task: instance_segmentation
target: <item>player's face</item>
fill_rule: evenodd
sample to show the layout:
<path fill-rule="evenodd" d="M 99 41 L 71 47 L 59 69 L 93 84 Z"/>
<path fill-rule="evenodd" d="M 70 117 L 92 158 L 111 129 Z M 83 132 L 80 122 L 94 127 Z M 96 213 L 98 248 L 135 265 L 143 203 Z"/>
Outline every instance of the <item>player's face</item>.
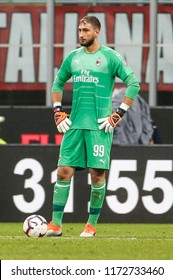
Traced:
<path fill-rule="evenodd" d="M 78 29 L 79 41 L 81 46 L 88 47 L 92 46 L 95 40 L 98 36 L 99 31 L 98 29 L 94 29 L 92 25 L 91 24 L 86 22 L 87 23 L 82 23 L 80 24 Z"/>

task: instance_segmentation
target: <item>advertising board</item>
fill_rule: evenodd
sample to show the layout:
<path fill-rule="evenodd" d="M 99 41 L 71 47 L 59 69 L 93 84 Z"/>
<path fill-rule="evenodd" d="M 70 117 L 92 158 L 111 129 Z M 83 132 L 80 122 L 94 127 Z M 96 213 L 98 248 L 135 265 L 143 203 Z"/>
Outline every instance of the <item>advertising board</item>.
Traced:
<path fill-rule="evenodd" d="M 124 222 L 131 223 L 173 223 L 173 217 L 172 213 L 173 207 L 173 146 L 161 146 L 112 147 L 110 169 L 107 173 L 107 188 L 105 200 L 99 221 L 106 223 L 120 223 Z M 28 216 L 33 213 L 37 213 L 43 215 L 47 220 L 51 219 L 53 187 L 56 180 L 56 163 L 58 158 L 59 146 L 53 145 L 21 145 L 1 145 L 0 148 L 0 210 L 1 214 L 0 219 L 1 222 L 11 222 L 22 221 Z M 90 188 L 90 177 L 87 169 L 83 171 L 77 171 L 71 183 L 70 195 L 65 209 L 64 222 L 85 222 L 88 216 Z"/>

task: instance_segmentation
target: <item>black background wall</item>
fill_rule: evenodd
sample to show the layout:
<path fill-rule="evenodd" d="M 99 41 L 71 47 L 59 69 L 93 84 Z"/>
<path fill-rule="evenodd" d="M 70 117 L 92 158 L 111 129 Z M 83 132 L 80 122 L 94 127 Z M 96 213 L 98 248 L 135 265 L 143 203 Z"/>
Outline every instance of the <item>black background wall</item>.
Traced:
<path fill-rule="evenodd" d="M 111 153 L 111 163 L 109 172 L 107 172 L 107 188 L 105 201 L 99 222 L 107 222 L 147 223 L 173 223 L 173 217 L 172 213 L 173 209 L 173 145 L 160 145 L 162 146 L 153 145 L 151 146 L 123 147 L 113 147 Z M 59 146 L 55 145 L 37 145 L 0 145 L 0 222 L 11 222 L 22 221 L 28 216 L 34 213 L 43 215 L 48 221 L 51 219 L 53 186 L 56 179 L 56 163 L 58 158 Z M 90 190 L 90 179 L 88 179 L 88 169 L 76 172 L 72 182 L 70 195 L 68 203 L 68 207 L 64 216 L 64 222 L 86 222 L 88 215 L 88 205 Z"/>
<path fill-rule="evenodd" d="M 55 144 L 55 135 L 57 135 L 57 131 L 54 123 L 53 116 L 53 112 L 51 108 L 43 107 L 15 107 L 0 107 L 0 115 L 5 116 L 5 122 L 0 124 L 1 131 L 0 133 L 0 137 L 7 141 L 7 143 L 21 143 L 21 135 L 26 134 L 48 134 L 48 143 Z M 156 123 L 158 127 L 159 132 L 163 142 L 163 144 L 173 144 L 173 107 L 168 108 L 160 107 L 155 108 L 151 108 L 151 116 Z M 63 108 L 68 112 L 70 112 L 70 106 Z"/>

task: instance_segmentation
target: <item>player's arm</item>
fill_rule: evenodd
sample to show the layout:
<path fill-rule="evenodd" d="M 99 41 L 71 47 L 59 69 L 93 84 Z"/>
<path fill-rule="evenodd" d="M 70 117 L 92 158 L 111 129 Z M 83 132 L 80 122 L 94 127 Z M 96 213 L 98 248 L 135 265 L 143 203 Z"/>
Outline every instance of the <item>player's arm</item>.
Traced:
<path fill-rule="evenodd" d="M 98 123 L 100 124 L 99 129 L 105 129 L 105 131 L 106 133 L 111 132 L 113 132 L 114 127 L 121 121 L 124 115 L 133 103 L 139 91 L 140 87 L 135 75 L 134 75 L 133 71 L 131 74 L 124 79 L 124 83 L 126 84 L 127 88 L 123 99 L 121 104 L 114 113 L 109 116 L 110 117 L 98 119 Z"/>
<path fill-rule="evenodd" d="M 57 103 L 60 103 L 61 105 L 62 101 L 62 93 L 60 92 L 52 92 L 51 98 L 52 96 L 52 101 L 53 105 Z"/>
<path fill-rule="evenodd" d="M 64 133 L 68 130 L 69 130 L 71 124 L 72 124 L 68 117 L 70 116 L 65 112 L 64 111 L 62 107 L 62 103 L 63 89 L 66 82 L 71 76 L 71 75 L 68 70 L 69 68 L 69 64 L 68 59 L 64 61 L 61 67 L 56 76 L 52 86 L 52 100 L 54 113 L 54 117 L 55 123 L 57 128 L 60 133 Z"/>
<path fill-rule="evenodd" d="M 53 82 L 52 89 L 52 100 L 54 113 L 54 117 L 55 123 L 57 128 L 60 133 L 65 133 L 68 129 L 69 131 L 70 125 L 73 123 L 68 119 L 69 115 L 65 112 L 64 111 L 62 107 L 62 102 L 63 90 L 65 83 L 69 80 L 71 76 L 70 69 L 70 60 L 68 56 L 63 62 Z"/>

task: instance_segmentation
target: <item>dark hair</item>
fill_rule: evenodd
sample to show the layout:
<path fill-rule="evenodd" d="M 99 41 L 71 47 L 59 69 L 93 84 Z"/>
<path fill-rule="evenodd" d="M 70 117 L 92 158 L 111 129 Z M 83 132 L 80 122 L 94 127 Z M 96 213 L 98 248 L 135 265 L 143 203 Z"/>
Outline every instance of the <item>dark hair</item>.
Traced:
<path fill-rule="evenodd" d="M 100 31 L 101 27 L 101 24 L 97 17 L 93 16 L 87 16 L 83 17 L 80 21 L 80 23 L 89 23 L 94 27 L 98 28 Z"/>

